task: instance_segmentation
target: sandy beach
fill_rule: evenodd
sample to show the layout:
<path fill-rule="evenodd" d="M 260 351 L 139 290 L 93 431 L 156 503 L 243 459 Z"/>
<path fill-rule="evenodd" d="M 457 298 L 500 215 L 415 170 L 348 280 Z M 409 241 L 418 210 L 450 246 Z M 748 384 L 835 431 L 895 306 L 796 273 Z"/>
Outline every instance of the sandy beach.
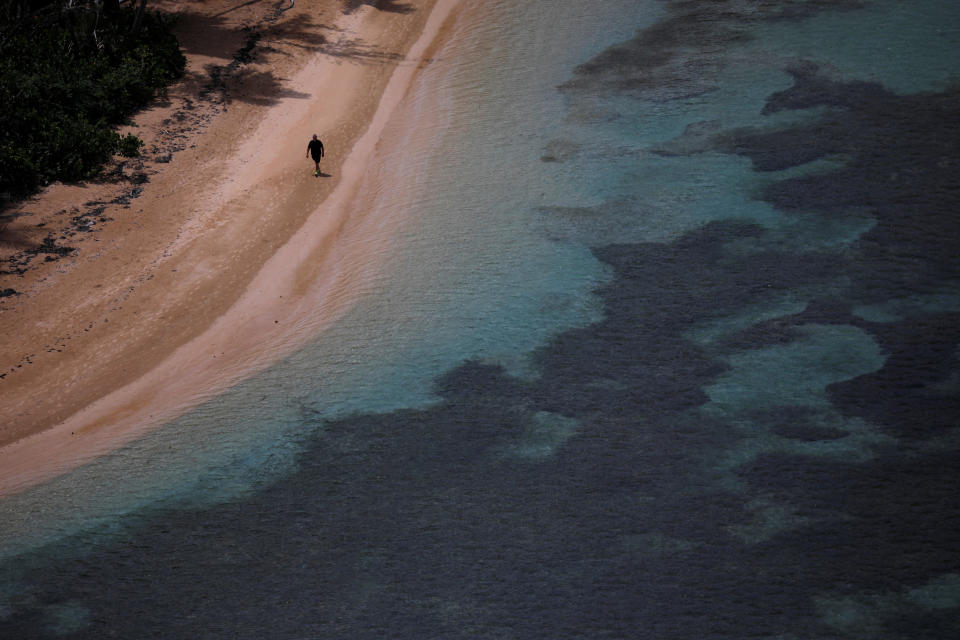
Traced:
<path fill-rule="evenodd" d="M 165 0 L 152 6 L 180 15 L 177 32 L 188 59 L 187 75 L 128 129 L 146 141 L 144 157 L 109 166 L 102 180 L 80 185 L 54 185 L 20 206 L 0 242 L 9 273 L 0 276 L 0 288 L 17 291 L 0 298 L 0 494 L 14 492 L 111 450 L 279 359 L 339 316 L 363 291 L 359 266 L 374 263 L 381 248 L 363 241 L 365 225 L 384 223 L 365 216 L 364 164 L 376 153 L 390 114 L 424 64 L 456 4 L 455 0 L 349 3 L 327 0 L 298 0 L 294 3 Z M 313 177 L 313 163 L 303 156 L 312 133 L 319 134 L 327 148 L 322 177 Z"/>

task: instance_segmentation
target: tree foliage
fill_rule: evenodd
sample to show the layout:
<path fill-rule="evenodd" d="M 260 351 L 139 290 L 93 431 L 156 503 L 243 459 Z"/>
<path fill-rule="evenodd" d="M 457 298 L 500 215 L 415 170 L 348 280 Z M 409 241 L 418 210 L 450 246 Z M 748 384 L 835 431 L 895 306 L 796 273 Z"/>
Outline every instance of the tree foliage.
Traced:
<path fill-rule="evenodd" d="M 183 73 L 185 62 L 168 17 L 145 10 L 147 0 L 133 0 L 123 3 L 116 0 L 0 0 L 0 201 L 25 196 L 53 180 L 74 181 L 94 176 L 113 153 L 135 154 L 140 145 L 117 134 L 113 129 Z"/>

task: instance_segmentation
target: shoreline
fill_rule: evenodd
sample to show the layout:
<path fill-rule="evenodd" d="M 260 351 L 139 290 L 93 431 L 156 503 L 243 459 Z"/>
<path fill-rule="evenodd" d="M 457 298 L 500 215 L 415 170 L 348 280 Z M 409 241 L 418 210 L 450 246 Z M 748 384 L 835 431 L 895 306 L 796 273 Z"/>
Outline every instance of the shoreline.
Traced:
<path fill-rule="evenodd" d="M 142 323 L 146 315 L 147 339 L 169 332 L 169 339 L 151 347 L 152 362 L 136 375 L 127 375 L 123 367 L 111 369 L 114 384 L 92 401 L 83 403 L 52 427 L 32 429 L 0 448 L 0 495 L 15 493 L 117 448 L 284 357 L 339 316 L 357 298 L 357 274 L 338 264 L 347 257 L 351 262 L 376 259 L 372 246 L 362 256 L 337 253 L 342 246 L 362 232 L 365 219 L 360 192 L 365 160 L 373 154 L 391 112 L 399 104 L 458 0 L 429 0 L 418 4 L 417 30 L 407 26 L 400 53 L 387 64 L 345 63 L 330 55 L 316 54 L 296 73 L 244 143 L 232 149 L 241 166 L 234 176 L 225 171 L 169 244 L 153 258 L 158 268 L 147 283 L 123 301 L 128 321 Z M 366 7 L 341 17 L 334 29 L 361 42 L 397 41 L 397 21 L 407 19 Z M 351 141 L 339 167 L 321 166 L 337 178 L 312 178 L 301 148 L 312 132 L 319 132 L 329 150 L 340 151 L 343 139 Z M 199 307 L 173 332 L 164 331 L 176 303 L 149 311 L 150 296 L 135 296 L 143 288 L 163 296 L 166 284 L 174 284 L 182 307 Z M 95 363 L 84 363 L 87 372 L 113 357 L 115 365 L 139 358 L 144 333 L 124 334 L 121 327 L 113 337 L 110 354 Z M 254 270 L 247 263 L 244 248 L 259 240 L 270 249 Z M 205 164 L 193 179 L 209 179 L 210 163 Z M 51 375 L 47 389 L 55 396 L 58 375 Z M 323 96 L 304 99 L 314 87 L 321 87 Z M 323 115 L 310 113 L 322 101 Z M 329 95 L 341 97 L 335 104 L 324 97 Z M 205 305 L 189 304 L 200 297 Z M 284 241 L 276 241 L 278 227 Z"/>

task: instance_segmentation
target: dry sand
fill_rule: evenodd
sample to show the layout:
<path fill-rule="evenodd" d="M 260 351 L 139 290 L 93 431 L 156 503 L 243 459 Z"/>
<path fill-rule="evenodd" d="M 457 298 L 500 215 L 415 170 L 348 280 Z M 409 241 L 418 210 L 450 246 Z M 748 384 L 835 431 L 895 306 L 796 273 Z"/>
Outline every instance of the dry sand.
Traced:
<path fill-rule="evenodd" d="M 0 289 L 13 288 L 21 294 L 0 299 L 0 494 L 13 492 L 61 472 L 124 443 L 286 355 L 349 307 L 362 289 L 361 276 L 382 248 L 358 240 L 372 222 L 361 180 L 389 116 L 430 54 L 458 0 L 353 2 L 297 0 L 292 8 L 284 1 L 156 1 L 153 6 L 181 14 L 177 32 L 188 58 L 188 74 L 158 105 L 135 117 L 134 132 L 147 142 L 145 158 L 112 166 L 112 179 L 76 186 L 55 185 L 22 206 L 0 242 L 0 257 L 24 257 L 47 238 L 73 252 L 47 262 L 55 253 L 36 253 L 21 275 L 0 275 Z M 323 177 L 315 178 L 305 148 L 312 133 L 319 133 L 327 149 Z"/>

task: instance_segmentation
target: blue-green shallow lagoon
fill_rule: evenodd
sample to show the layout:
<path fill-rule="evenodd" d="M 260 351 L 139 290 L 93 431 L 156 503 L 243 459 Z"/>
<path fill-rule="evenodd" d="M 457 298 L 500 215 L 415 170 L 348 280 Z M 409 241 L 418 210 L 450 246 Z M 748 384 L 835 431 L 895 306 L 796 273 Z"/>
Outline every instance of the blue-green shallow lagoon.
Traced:
<path fill-rule="evenodd" d="M 0 638 L 620 638 L 943 639 L 960 637 L 958 366 L 960 304 L 957 51 L 960 40 L 960 7 L 948 1 L 562 2 L 466 6 L 449 43 L 415 86 L 395 125 L 430 141 L 426 157 L 399 148 L 381 162 L 379 216 L 412 215 L 362 302 L 342 322 L 286 361 L 128 448 L 0 505 Z M 393 180 L 418 185 L 415 202 L 391 200 Z"/>

